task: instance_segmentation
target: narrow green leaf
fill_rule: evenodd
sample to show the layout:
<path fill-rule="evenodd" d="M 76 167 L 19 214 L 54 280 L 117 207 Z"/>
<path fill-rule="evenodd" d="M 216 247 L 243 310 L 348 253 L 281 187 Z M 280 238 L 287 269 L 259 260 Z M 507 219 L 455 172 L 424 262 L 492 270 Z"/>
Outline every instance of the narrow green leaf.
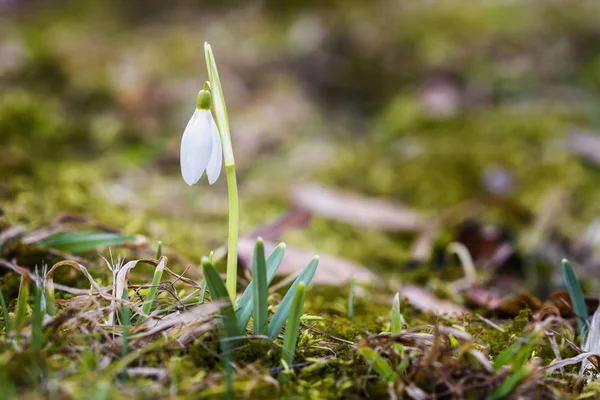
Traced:
<path fill-rule="evenodd" d="M 11 327 L 9 317 L 8 309 L 3 295 L 1 289 L 0 291 L 0 306 L 2 307 L 4 323 L 5 325 L 5 337 L 8 337 Z"/>
<path fill-rule="evenodd" d="M 103 232 L 60 232 L 38 242 L 38 246 L 69 252 L 83 252 L 96 249 L 102 247 L 115 246 L 123 244 L 127 242 L 132 242 L 136 240 L 136 236 L 126 236 L 113 233 Z"/>
<path fill-rule="evenodd" d="M 301 318 L 304 301 L 305 289 L 305 282 L 299 282 L 292 303 L 291 308 L 287 322 L 283 344 L 283 351 L 282 358 L 288 365 L 292 365 L 294 359 Z"/>
<path fill-rule="evenodd" d="M 42 297 L 42 289 L 35 285 L 34 288 L 35 293 L 32 320 L 31 347 L 35 350 L 41 350 L 42 346 L 42 335 L 43 315 L 44 313 L 42 309 L 41 299 Z"/>
<path fill-rule="evenodd" d="M 53 279 L 47 279 L 46 282 L 45 286 L 46 302 L 46 308 L 45 312 L 50 316 L 54 316 L 56 311 L 55 300 L 54 288 Z"/>
<path fill-rule="evenodd" d="M 356 282 L 355 276 L 352 276 L 351 283 L 350 281 L 350 286 L 348 300 L 348 311 L 349 319 L 352 320 L 354 319 L 354 307 L 355 287 L 355 280 Z"/>
<path fill-rule="evenodd" d="M 495 359 L 493 365 L 494 370 L 500 370 L 504 366 L 511 362 L 513 358 L 522 345 L 521 341 L 517 340 L 508 347 L 498 354 Z"/>
<path fill-rule="evenodd" d="M 158 246 L 156 258 L 157 260 L 161 258 L 162 256 L 162 252 L 163 248 L 162 241 L 159 241 L 158 244 Z"/>
<path fill-rule="evenodd" d="M 255 246 L 253 263 L 252 268 L 252 281 L 256 283 L 253 286 L 253 301 L 254 335 L 267 335 L 268 331 L 268 304 L 267 299 L 268 295 L 267 270 L 264 249 L 264 244 L 262 238 L 258 238 Z"/>
<path fill-rule="evenodd" d="M 22 275 L 21 278 L 19 292 L 15 313 L 14 325 L 16 333 L 19 334 L 25 322 L 26 317 L 27 305 L 28 300 L 30 291 L 30 279 L 26 275 Z"/>
<path fill-rule="evenodd" d="M 527 366 L 523 366 L 507 376 L 505 380 L 498 388 L 494 390 L 489 398 L 491 400 L 498 400 L 506 398 L 515 388 L 518 384 L 526 378 L 531 373 L 531 369 Z"/>
<path fill-rule="evenodd" d="M 202 283 L 201 286 L 199 302 L 200 304 L 204 303 L 207 289 L 207 282 L 206 277 L 203 277 Z M 213 259 L 214 253 L 211 251 L 208 257 L 208 262 L 209 260 L 212 264 L 213 263 Z"/>
<path fill-rule="evenodd" d="M 402 330 L 402 319 L 400 311 L 400 296 L 398 292 L 394 297 L 392 306 L 391 315 L 391 334 L 394 335 L 400 334 Z M 403 353 L 404 349 L 403 345 L 401 343 L 397 343 L 393 346 L 401 353 Z"/>
<path fill-rule="evenodd" d="M 449 334 L 449 341 L 451 346 L 454 347 L 458 347 L 460 346 L 460 342 L 451 334 Z"/>
<path fill-rule="evenodd" d="M 236 313 L 237 315 L 239 331 L 242 332 L 244 331 L 252 314 L 253 306 L 252 294 L 253 292 L 254 281 L 251 281 L 246 289 L 238 301 Z M 271 283 L 283 259 L 285 251 L 285 243 L 280 243 L 273 251 L 266 260 L 267 276 L 267 287 Z"/>
<path fill-rule="evenodd" d="M 219 299 L 228 298 L 228 293 L 226 289 L 225 284 L 222 279 L 219 275 L 215 268 L 214 264 L 207 259 L 203 257 L 202 261 L 202 265 L 204 277 L 206 279 L 209 291 L 213 300 Z"/>
<path fill-rule="evenodd" d="M 514 357 L 513 362 L 511 367 L 511 371 L 519 370 L 528 362 L 532 354 L 533 350 L 533 345 L 530 341 L 523 346 L 519 350 Z"/>
<path fill-rule="evenodd" d="M 535 332 L 524 336 L 519 340 L 517 340 L 511 345 L 500 353 L 496 358 L 493 364 L 494 370 L 498 370 L 511 362 L 511 371 L 515 371 L 523 367 L 529 360 L 531 356 L 535 342 L 541 338 L 539 333 Z"/>
<path fill-rule="evenodd" d="M 207 286 L 207 282 L 205 278 L 204 278 L 202 282 L 200 295 L 199 302 L 199 303 L 203 303 L 205 299 L 206 292 Z"/>
<path fill-rule="evenodd" d="M 272 317 L 269 325 L 268 334 L 271 339 L 275 339 L 280 333 L 290 311 L 291 305 L 297 289 L 300 282 L 305 282 L 306 287 L 309 285 L 316 271 L 319 260 L 318 256 L 315 256 L 311 261 L 302 271 L 298 276 L 282 300 L 276 311 Z"/>
<path fill-rule="evenodd" d="M 587 323 L 589 319 L 584 297 L 579 281 L 571 265 L 568 260 L 564 259 L 562 261 L 562 267 L 563 277 L 566 284 L 576 317 L 579 330 L 583 340 L 585 339 L 587 327 Z"/>
<path fill-rule="evenodd" d="M 402 332 L 402 323 L 400 309 L 400 300 L 399 293 L 396 293 L 393 300 L 391 315 L 391 331 L 392 335 L 396 335 Z"/>
<path fill-rule="evenodd" d="M 158 287 L 161 281 L 165 265 L 165 262 L 161 261 L 157 266 L 154 273 L 151 287 L 150 287 L 143 304 L 142 310 L 144 314 L 139 316 L 137 322 L 140 323 L 145 319 L 145 315 L 149 315 L 151 311 L 152 306 L 156 297 Z"/>
<path fill-rule="evenodd" d="M 365 346 L 361 346 L 358 351 L 358 354 L 362 356 L 368 363 L 386 382 L 390 382 L 395 383 L 399 377 L 394 372 L 391 366 L 388 361 L 383 358 L 375 351 L 369 347 Z"/>
<path fill-rule="evenodd" d="M 128 356 L 129 335 L 131 315 L 131 311 L 129 307 L 125 305 L 122 305 L 121 310 L 121 323 L 122 327 L 121 350 L 121 358 L 124 359 Z M 121 299 L 127 299 L 128 297 L 127 288 L 125 286 Z M 125 378 L 126 371 L 124 369 L 121 374 L 122 378 Z"/>
<path fill-rule="evenodd" d="M 227 302 L 221 309 L 223 317 L 224 330 L 228 338 L 240 336 L 235 313 L 229 300 L 229 295 L 222 279 L 217 272 L 213 263 L 207 258 L 203 256 L 202 263 L 203 272 L 212 300 L 223 300 Z"/>
<path fill-rule="evenodd" d="M 237 341 L 229 339 L 240 335 L 238 329 L 235 313 L 231 304 L 229 295 L 223 281 L 217 272 L 215 267 L 210 258 L 202 257 L 202 266 L 204 277 L 213 300 L 221 299 L 227 303 L 220 309 L 223 317 L 219 324 L 220 338 L 220 346 L 223 357 L 225 369 L 226 398 L 233 399 L 233 386 L 234 372 L 231 364 L 232 360 L 231 352 Z"/>

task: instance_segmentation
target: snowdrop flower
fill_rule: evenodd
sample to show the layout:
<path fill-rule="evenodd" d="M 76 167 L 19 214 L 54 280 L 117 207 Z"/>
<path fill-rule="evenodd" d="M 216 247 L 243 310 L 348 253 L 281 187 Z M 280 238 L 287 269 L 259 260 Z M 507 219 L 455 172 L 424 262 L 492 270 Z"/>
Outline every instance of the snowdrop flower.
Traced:
<path fill-rule="evenodd" d="M 219 177 L 222 165 L 223 153 L 221 140 L 218 129 L 211 112 L 211 95 L 208 89 L 208 85 L 205 85 L 204 89 L 199 92 L 196 104 L 196 108 L 185 129 L 182 138 L 180 152 L 180 160 L 182 176 L 185 182 L 190 186 L 198 182 L 206 170 L 209 183 L 212 185 Z"/>

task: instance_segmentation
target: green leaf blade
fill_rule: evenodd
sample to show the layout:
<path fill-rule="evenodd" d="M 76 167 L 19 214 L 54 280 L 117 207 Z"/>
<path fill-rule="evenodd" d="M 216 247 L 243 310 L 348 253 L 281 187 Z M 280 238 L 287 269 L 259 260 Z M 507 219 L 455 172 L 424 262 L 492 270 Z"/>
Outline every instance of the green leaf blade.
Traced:
<path fill-rule="evenodd" d="M 291 309 L 292 302 L 300 282 L 304 282 L 307 287 L 309 285 L 316 271 L 319 260 L 318 256 L 315 256 L 311 261 L 302 271 L 298 276 L 282 300 L 279 306 L 271 319 L 268 329 L 268 334 L 271 339 L 275 339 L 279 334 Z"/>
<path fill-rule="evenodd" d="M 386 382 L 390 382 L 395 383 L 399 377 L 394 372 L 391 366 L 388 361 L 383 358 L 374 350 L 367 346 L 361 346 L 358 351 L 358 354 L 362 356 L 367 362 Z"/>
<path fill-rule="evenodd" d="M 135 241 L 136 237 L 131 235 L 127 236 L 108 232 L 59 232 L 44 239 L 38 242 L 39 246 L 67 252 L 75 253 L 88 251 L 103 247 L 116 246 Z"/>
<path fill-rule="evenodd" d="M 30 291 L 30 279 L 25 275 L 21 275 L 21 278 L 17 303 L 15 311 L 14 324 L 15 331 L 19 334 L 25 323 L 27 309 L 27 305 Z"/>
<path fill-rule="evenodd" d="M 400 311 L 400 294 L 396 293 L 393 300 L 391 314 L 391 335 L 399 335 L 402 331 L 402 317 Z M 395 343 L 393 347 L 401 353 L 405 352 L 404 351 L 404 346 L 399 343 Z"/>
<path fill-rule="evenodd" d="M 393 300 L 391 315 L 391 331 L 392 335 L 396 335 L 401 333 L 402 329 L 402 323 L 400 309 L 400 298 L 399 293 L 396 293 Z"/>
<path fill-rule="evenodd" d="M 573 309 L 576 315 L 578 327 L 582 338 L 585 338 L 587 327 L 587 322 L 589 318 L 582 289 L 579 281 L 571 265 L 568 260 L 564 259 L 562 261 L 562 270 L 563 276 L 573 307 Z"/>
<path fill-rule="evenodd" d="M 5 337 L 8 337 L 10 332 L 11 327 L 9 317 L 8 309 L 3 295 L 1 289 L 0 292 L 0 305 L 2 308 L 4 322 L 5 328 Z"/>
<path fill-rule="evenodd" d="M 239 332 L 244 332 L 252 314 L 253 306 L 253 300 L 252 296 L 254 283 L 254 278 L 249 284 L 244 292 L 238 301 L 236 313 L 237 315 Z M 273 251 L 266 260 L 267 288 L 272 281 L 284 257 L 286 247 L 284 243 L 280 243 Z"/>
<path fill-rule="evenodd" d="M 283 353 L 282 358 L 287 365 L 292 365 L 295 355 L 295 351 L 299 332 L 300 320 L 304 303 L 305 289 L 305 282 L 299 282 L 292 303 L 291 308 L 287 322 L 283 345 Z"/>
<path fill-rule="evenodd" d="M 42 289 L 36 285 L 34 288 L 35 292 L 32 319 L 31 344 L 31 348 L 38 351 L 42 349 L 42 342 L 43 316 L 44 312 L 42 309 Z"/>
<path fill-rule="evenodd" d="M 157 294 L 157 291 L 161 281 L 165 266 L 166 258 L 161 260 L 155 269 L 152 282 L 144 301 L 142 309 L 143 314 L 138 317 L 137 323 L 141 323 L 146 318 L 145 316 L 150 314 L 151 309 Z"/>
<path fill-rule="evenodd" d="M 258 238 L 256 242 L 252 270 L 252 281 L 256 281 L 253 287 L 253 306 L 254 328 L 254 335 L 267 335 L 268 331 L 268 304 L 267 300 L 268 294 L 267 275 L 267 271 L 264 249 L 264 244 L 262 238 Z"/>
<path fill-rule="evenodd" d="M 240 336 L 236 316 L 229 300 L 229 295 L 222 279 L 219 275 L 213 263 L 208 258 L 203 258 L 202 263 L 202 268 L 212 300 L 222 300 L 226 302 L 226 305 L 221 308 L 225 332 L 228 338 Z"/>
<path fill-rule="evenodd" d="M 354 306 L 355 288 L 356 280 L 355 276 L 353 276 L 350 283 L 350 286 L 348 298 L 348 315 L 351 322 L 354 318 L 355 313 L 354 312 Z"/>

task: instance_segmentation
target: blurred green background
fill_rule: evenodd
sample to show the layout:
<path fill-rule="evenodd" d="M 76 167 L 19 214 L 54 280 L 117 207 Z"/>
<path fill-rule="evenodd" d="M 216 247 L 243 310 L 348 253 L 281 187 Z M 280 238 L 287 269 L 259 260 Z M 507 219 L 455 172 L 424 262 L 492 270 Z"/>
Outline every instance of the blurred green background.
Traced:
<path fill-rule="evenodd" d="M 542 2 L 490 1 L 256 1 L 46 1 L 0 0 L 0 200 L 6 222 L 36 227 L 51 223 L 61 213 L 77 214 L 125 232 L 160 240 L 177 252 L 196 260 L 225 241 L 227 212 L 225 179 L 210 187 L 204 180 L 190 189 L 180 177 L 178 156 L 181 134 L 193 110 L 196 94 L 207 78 L 202 43 L 210 41 L 217 59 L 229 112 L 240 187 L 242 233 L 249 233 L 294 207 L 288 190 L 300 182 L 315 182 L 363 194 L 395 200 L 433 216 L 454 206 L 495 193 L 536 214 L 554 189 L 568 192 L 567 200 L 552 214 L 553 224 L 569 239 L 578 240 L 600 213 L 600 176 L 593 144 L 598 135 L 600 91 L 600 2 L 567 0 Z M 296 246 L 336 254 L 375 267 L 397 267 L 410 260 L 414 236 L 385 233 L 316 217 L 305 229 L 286 232 L 281 238 Z M 482 224 L 500 224 L 516 232 L 530 225 L 502 209 L 490 208 L 477 217 Z M 441 241 L 454 230 L 450 225 L 436 237 Z"/>

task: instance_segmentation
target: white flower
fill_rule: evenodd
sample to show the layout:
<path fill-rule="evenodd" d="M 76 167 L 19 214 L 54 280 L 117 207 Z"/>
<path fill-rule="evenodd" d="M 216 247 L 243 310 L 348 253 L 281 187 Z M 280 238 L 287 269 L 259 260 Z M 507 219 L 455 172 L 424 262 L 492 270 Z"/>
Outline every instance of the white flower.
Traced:
<path fill-rule="evenodd" d="M 223 154 L 221 141 L 218 129 L 211 113 L 210 109 L 197 108 L 192 116 L 185 129 L 182 137 L 180 155 L 181 170 L 184 181 L 190 186 L 198 182 L 206 169 L 209 184 L 213 184 L 219 177 L 222 165 Z"/>

